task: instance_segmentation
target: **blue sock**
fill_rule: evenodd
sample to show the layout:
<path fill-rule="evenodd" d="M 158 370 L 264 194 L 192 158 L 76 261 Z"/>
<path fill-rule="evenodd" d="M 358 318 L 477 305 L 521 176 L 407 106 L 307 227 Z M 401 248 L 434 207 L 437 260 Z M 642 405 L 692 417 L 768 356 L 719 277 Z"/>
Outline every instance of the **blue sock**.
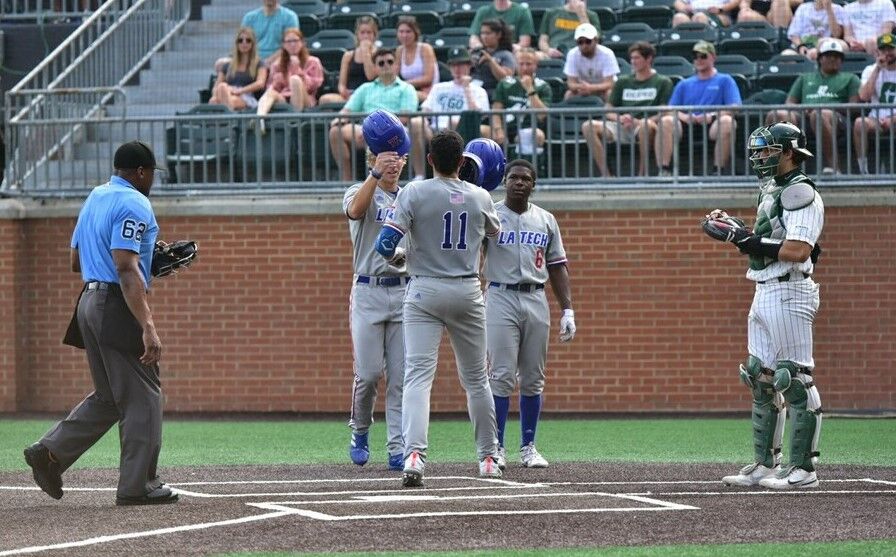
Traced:
<path fill-rule="evenodd" d="M 537 425 L 541 408 L 541 395 L 528 396 L 520 395 L 520 414 L 521 436 L 521 447 L 533 443 L 534 443 Z"/>
<path fill-rule="evenodd" d="M 504 447 L 504 435 L 505 427 L 509 411 L 509 397 L 501 397 L 494 395 L 493 396 L 495 407 L 497 426 L 497 433 L 499 445 Z"/>

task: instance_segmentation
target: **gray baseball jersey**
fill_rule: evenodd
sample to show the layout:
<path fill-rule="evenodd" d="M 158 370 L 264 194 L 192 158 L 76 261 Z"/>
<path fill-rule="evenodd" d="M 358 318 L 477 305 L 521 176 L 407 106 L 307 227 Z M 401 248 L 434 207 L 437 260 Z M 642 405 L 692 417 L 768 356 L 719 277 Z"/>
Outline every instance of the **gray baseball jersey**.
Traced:
<path fill-rule="evenodd" d="M 548 265 L 565 264 L 567 260 L 559 228 L 555 218 L 551 213 L 531 203 L 522 215 L 506 207 L 503 201 L 495 205 L 501 224 L 500 235 L 485 241 L 485 276 L 488 282 L 486 299 L 487 339 L 490 367 L 489 374 L 492 391 L 497 396 L 506 397 L 511 396 L 519 376 L 521 395 L 528 396 L 540 395 L 544 387 L 545 365 L 550 326 L 550 312 L 544 288 L 535 287 L 548 281 Z M 507 289 L 508 284 L 518 289 Z"/>
<path fill-rule="evenodd" d="M 479 460 L 494 455 L 498 446 L 494 403 L 486 371 L 485 307 L 478 277 L 480 250 L 485 235 L 496 236 L 499 231 L 499 220 L 490 196 L 485 190 L 458 179 L 436 178 L 408 184 L 399 194 L 393 215 L 387 218 L 387 224 L 406 234 L 409 273 L 412 277 L 404 302 L 404 324 L 406 359 L 403 404 L 403 428 L 406 458 L 414 450 L 425 456 L 428 442 L 430 396 L 443 329 L 447 328 L 455 355 L 459 377 L 467 395 L 468 410 L 473 426 Z"/>
<path fill-rule="evenodd" d="M 359 220 L 349 220 L 349 229 L 353 245 L 353 284 L 350 301 L 350 315 L 354 360 L 354 378 L 349 426 L 358 433 L 366 433 L 373 421 L 372 416 L 377 394 L 377 384 L 386 367 L 386 399 L 387 447 L 389 454 L 404 454 L 401 428 L 402 396 L 404 376 L 404 343 L 402 325 L 402 304 L 405 292 L 406 276 L 375 252 L 374 243 L 384 221 L 390 212 L 396 196 L 377 187 L 367 211 Z M 343 209 L 347 212 L 352 201 L 362 187 L 361 182 L 349 188 L 344 196 Z"/>

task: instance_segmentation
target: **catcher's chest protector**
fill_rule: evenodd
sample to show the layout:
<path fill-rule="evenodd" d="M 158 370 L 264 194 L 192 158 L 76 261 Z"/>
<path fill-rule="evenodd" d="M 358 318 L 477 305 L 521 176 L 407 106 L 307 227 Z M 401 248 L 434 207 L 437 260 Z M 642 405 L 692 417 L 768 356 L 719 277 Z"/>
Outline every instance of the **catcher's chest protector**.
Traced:
<path fill-rule="evenodd" d="M 783 208 L 781 201 L 781 193 L 789 186 L 796 183 L 806 181 L 812 183 L 803 173 L 797 173 L 783 186 L 778 186 L 774 178 L 768 179 L 761 187 L 757 210 L 757 217 L 754 227 L 754 233 L 764 238 L 785 240 L 786 230 L 782 222 Z M 774 260 L 761 256 L 749 255 L 750 269 L 761 270 L 771 264 Z"/>

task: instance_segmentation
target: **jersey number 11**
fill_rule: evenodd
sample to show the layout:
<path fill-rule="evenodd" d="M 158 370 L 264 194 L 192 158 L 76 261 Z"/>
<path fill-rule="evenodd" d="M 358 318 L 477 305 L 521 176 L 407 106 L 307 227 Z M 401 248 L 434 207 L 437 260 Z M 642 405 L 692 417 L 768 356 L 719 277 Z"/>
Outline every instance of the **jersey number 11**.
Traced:
<path fill-rule="evenodd" d="M 453 243 L 452 231 L 454 218 L 454 211 L 448 211 L 443 214 L 444 228 L 443 242 L 441 246 L 443 250 L 448 250 L 452 249 L 467 250 L 466 237 L 466 232 L 468 213 L 465 211 L 457 215 L 457 220 L 459 221 L 458 232 L 458 239 L 456 244 Z"/>

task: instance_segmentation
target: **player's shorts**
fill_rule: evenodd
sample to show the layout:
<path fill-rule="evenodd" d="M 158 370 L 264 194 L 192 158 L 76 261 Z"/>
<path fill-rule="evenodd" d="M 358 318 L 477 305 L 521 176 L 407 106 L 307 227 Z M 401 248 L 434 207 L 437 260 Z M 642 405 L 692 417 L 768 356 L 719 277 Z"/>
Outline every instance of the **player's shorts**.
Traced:
<path fill-rule="evenodd" d="M 640 124 L 631 128 L 627 128 L 621 125 L 618 121 L 612 120 L 605 121 L 606 142 L 619 142 L 623 144 L 635 144 L 638 140 L 638 136 L 641 126 Z"/>

